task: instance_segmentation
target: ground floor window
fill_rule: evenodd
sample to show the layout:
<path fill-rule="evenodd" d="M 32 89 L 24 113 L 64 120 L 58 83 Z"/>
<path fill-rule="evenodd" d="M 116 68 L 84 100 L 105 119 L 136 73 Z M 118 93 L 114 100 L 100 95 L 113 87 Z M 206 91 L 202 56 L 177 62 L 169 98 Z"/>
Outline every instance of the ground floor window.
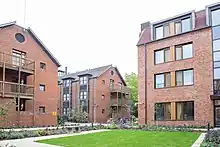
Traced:
<path fill-rule="evenodd" d="M 176 119 L 179 120 L 194 120 L 194 102 L 192 101 L 189 101 L 185 102 L 177 102 L 176 105 Z"/>
<path fill-rule="evenodd" d="M 171 120 L 171 103 L 156 103 L 155 106 L 155 120 Z"/>

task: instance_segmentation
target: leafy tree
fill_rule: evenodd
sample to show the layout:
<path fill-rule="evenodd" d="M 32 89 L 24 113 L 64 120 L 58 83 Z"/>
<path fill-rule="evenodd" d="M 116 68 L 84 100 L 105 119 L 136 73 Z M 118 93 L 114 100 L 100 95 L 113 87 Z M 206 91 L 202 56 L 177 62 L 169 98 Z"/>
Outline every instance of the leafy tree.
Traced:
<path fill-rule="evenodd" d="M 127 87 L 131 89 L 131 97 L 133 102 L 132 107 L 132 115 L 135 115 L 133 116 L 138 117 L 138 104 L 137 106 L 138 98 L 138 81 L 137 74 L 132 72 L 131 74 L 127 74 L 126 72 L 125 76 L 125 80 L 127 85 Z"/>

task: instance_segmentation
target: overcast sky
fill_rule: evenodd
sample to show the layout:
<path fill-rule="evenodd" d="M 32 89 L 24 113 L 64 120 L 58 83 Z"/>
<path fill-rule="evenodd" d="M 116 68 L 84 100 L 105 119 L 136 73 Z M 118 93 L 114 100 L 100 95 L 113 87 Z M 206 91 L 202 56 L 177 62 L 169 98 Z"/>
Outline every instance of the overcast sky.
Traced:
<path fill-rule="evenodd" d="M 111 64 L 118 67 L 123 76 L 125 72 L 137 72 L 137 49 L 136 44 L 138 40 L 138 36 L 140 31 L 140 24 L 147 21 L 155 22 L 156 21 L 192 10 L 200 10 L 205 8 L 205 6 L 219 1 L 217 0 L 107 0 L 30 0 L 26 0 L 26 20 L 25 27 L 31 27 L 38 36 L 44 43 L 59 61 L 62 65 L 61 69 L 67 66 L 69 72 L 73 72 L 104 65 Z M 24 26 L 24 0 L 0 0 L 0 23 L 4 23 L 16 20 L 19 25 Z"/>

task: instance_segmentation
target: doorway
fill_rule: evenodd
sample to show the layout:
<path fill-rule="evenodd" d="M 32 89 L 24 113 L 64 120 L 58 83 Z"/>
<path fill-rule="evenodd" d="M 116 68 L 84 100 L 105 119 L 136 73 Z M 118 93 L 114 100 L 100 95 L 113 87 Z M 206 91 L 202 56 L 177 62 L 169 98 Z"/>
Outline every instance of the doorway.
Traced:
<path fill-rule="evenodd" d="M 214 100 L 214 123 L 215 127 L 220 127 L 220 100 Z"/>

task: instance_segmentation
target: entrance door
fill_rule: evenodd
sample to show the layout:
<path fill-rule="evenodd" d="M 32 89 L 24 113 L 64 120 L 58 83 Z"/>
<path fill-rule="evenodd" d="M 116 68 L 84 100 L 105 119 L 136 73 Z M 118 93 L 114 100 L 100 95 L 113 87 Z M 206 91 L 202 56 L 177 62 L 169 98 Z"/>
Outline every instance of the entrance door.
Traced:
<path fill-rule="evenodd" d="M 220 100 L 214 100 L 214 123 L 216 127 L 220 127 Z"/>
<path fill-rule="evenodd" d="M 220 128 L 220 106 L 215 106 L 215 126 L 219 126 Z"/>

